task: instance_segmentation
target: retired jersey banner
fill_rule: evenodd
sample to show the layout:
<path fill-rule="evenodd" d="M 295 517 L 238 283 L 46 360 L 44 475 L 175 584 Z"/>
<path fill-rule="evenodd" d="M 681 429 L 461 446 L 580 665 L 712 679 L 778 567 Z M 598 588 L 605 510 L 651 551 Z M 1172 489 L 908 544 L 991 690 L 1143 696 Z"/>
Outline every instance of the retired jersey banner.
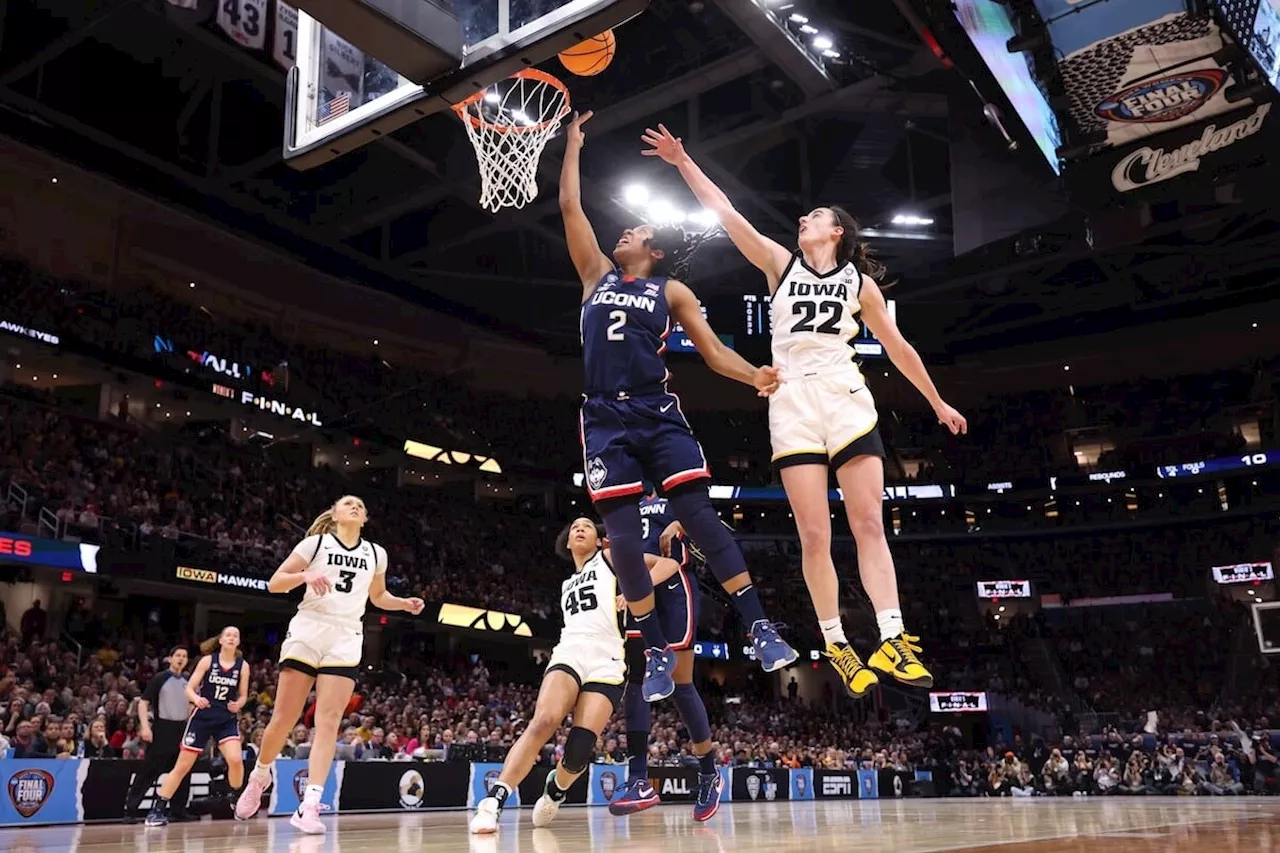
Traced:
<path fill-rule="evenodd" d="M 79 806 L 79 774 L 82 766 L 91 762 L 79 760 L 0 760 L 0 773 L 5 785 L 5 795 L 0 800 L 0 826 L 15 826 L 80 822 L 84 816 Z"/>
<path fill-rule="evenodd" d="M 1059 61 L 1058 68 L 1071 105 L 1071 116 L 1084 134 L 1097 134 L 1100 146 L 1121 147 L 1232 110 L 1223 93 L 1232 81 L 1229 72 L 1212 57 L 1224 46 L 1223 34 L 1212 17 L 1188 15 L 1186 0 L 1127 0 L 1123 2 L 1081 3 L 1077 0 L 1033 0 Z"/>

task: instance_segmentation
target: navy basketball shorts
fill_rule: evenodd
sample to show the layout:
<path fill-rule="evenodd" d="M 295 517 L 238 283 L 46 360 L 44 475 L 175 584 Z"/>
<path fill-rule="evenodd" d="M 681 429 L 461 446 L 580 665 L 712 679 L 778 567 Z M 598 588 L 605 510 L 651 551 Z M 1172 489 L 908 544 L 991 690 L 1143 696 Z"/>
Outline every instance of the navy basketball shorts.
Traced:
<path fill-rule="evenodd" d="M 683 415 L 677 396 L 668 392 L 634 396 L 620 394 L 616 397 L 591 396 L 584 399 L 580 415 L 580 429 L 584 455 L 584 481 L 592 501 L 642 495 L 644 479 L 660 485 L 664 492 L 683 484 L 710 477 L 710 471 L 701 447 Z"/>
<path fill-rule="evenodd" d="M 211 714 L 206 712 L 207 709 L 197 709 L 189 719 L 181 741 L 181 750 L 193 752 L 202 752 L 210 738 L 216 739 L 219 745 L 228 741 L 241 739 L 237 717 L 220 712 Z"/>
<path fill-rule="evenodd" d="M 659 623 L 673 650 L 679 651 L 692 648 L 696 640 L 696 629 L 700 607 L 700 593 L 697 580 L 687 568 L 683 566 L 677 573 L 665 581 L 654 585 L 655 599 L 655 610 Z M 636 640 L 642 637 L 629 616 L 626 634 L 628 640 Z M 631 650 L 633 646 L 643 649 L 643 642 L 628 642 L 628 661 L 629 671 L 634 670 Z M 643 665 L 639 670 L 643 674 Z"/>

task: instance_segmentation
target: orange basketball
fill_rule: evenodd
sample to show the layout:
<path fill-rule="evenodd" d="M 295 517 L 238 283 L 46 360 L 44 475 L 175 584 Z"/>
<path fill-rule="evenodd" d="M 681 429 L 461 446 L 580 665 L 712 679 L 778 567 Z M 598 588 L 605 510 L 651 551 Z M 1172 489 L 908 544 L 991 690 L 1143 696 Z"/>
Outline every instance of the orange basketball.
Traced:
<path fill-rule="evenodd" d="M 608 67 L 614 57 L 617 42 L 611 29 L 582 42 L 560 53 L 559 58 L 566 70 L 578 76 L 593 76 L 599 74 Z"/>

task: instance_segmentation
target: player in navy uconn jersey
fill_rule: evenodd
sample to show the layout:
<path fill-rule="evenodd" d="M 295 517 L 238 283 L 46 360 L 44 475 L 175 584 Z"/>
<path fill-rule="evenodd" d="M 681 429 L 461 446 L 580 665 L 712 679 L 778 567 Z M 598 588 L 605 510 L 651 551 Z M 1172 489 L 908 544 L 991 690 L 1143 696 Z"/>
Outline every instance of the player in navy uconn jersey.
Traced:
<path fill-rule="evenodd" d="M 800 218 L 795 252 L 756 231 L 686 153 L 680 140 L 661 125 L 645 131 L 646 156 L 656 156 L 675 166 L 700 202 L 716 214 L 723 228 L 744 257 L 766 275 L 771 299 L 773 365 L 781 370 L 787 385 L 770 399 L 770 428 L 774 464 L 779 470 L 801 540 L 803 572 L 831 663 L 853 696 L 865 695 L 879 682 L 875 670 L 911 685 L 930 687 L 934 679 L 917 656 L 919 640 L 904 629 L 894 565 L 883 526 L 884 448 L 877 429 L 878 415 L 852 345 L 862 323 L 878 338 L 890 360 L 930 403 L 940 423 L 955 435 L 967 432 L 966 418 L 942 399 L 917 351 L 903 338 L 876 282 L 885 271 L 859 239 L 857 220 L 839 207 L 818 207 Z M 876 612 L 881 644 L 864 664 L 848 643 L 841 623 L 838 579 L 831 555 L 830 473 L 837 478 L 856 545 L 859 575 Z"/>
<path fill-rule="evenodd" d="M 715 767 L 709 720 L 704 702 L 693 682 L 696 635 L 700 598 L 699 584 L 693 566 L 694 547 L 684 535 L 683 528 L 670 512 L 668 499 L 659 496 L 651 484 L 645 483 L 646 494 L 640 505 L 645 554 L 671 558 L 680 568 L 667 579 L 652 570 L 656 615 L 676 654 L 674 701 L 689 735 L 691 752 L 699 759 L 700 769 L 692 816 L 699 822 L 709 820 L 717 812 L 723 783 Z M 630 623 L 627 630 L 628 684 L 624 702 L 629 767 L 627 788 L 608 805 L 613 815 L 627 815 L 659 805 L 660 797 L 648 779 L 648 750 L 651 721 L 650 707 L 640 694 L 640 676 L 644 658 L 640 632 Z"/>
<path fill-rule="evenodd" d="M 240 651 L 241 636 L 238 627 L 226 626 L 218 637 L 207 640 L 199 647 L 203 654 L 186 686 L 187 698 L 194 707 L 182 739 L 179 757 L 161 785 L 145 824 L 149 826 L 167 826 L 170 801 L 211 738 L 215 739 L 227 765 L 228 782 L 234 792 L 242 786 L 244 774 L 241 743 L 237 715 L 247 699 L 249 680 L 249 668 Z"/>
<path fill-rule="evenodd" d="M 704 455 L 681 410 L 678 398 L 665 387 L 669 376 L 663 356 L 673 321 L 681 324 L 705 362 L 716 372 L 755 387 L 762 397 L 778 390 L 777 373 L 770 367 L 756 368 L 722 343 L 702 316 L 698 300 L 685 284 L 669 276 L 689 250 L 687 239 L 678 228 L 641 225 L 623 231 L 610 257 L 603 252 L 581 204 L 579 161 L 587 112 L 569 122 L 560 186 L 560 203 L 570 255 L 584 288 L 581 318 L 585 384 L 580 420 L 586 487 L 606 527 L 622 592 L 648 647 L 643 693 L 647 702 L 673 695 L 675 654 L 654 613 L 653 585 L 643 559 L 642 522 L 638 502 L 645 477 L 657 484 L 669 501 L 671 510 L 707 555 L 714 574 L 737 605 L 764 669 L 771 672 L 795 662 L 798 653 L 785 643 L 764 614 L 741 552 L 712 507 L 706 487 L 710 474 Z"/>

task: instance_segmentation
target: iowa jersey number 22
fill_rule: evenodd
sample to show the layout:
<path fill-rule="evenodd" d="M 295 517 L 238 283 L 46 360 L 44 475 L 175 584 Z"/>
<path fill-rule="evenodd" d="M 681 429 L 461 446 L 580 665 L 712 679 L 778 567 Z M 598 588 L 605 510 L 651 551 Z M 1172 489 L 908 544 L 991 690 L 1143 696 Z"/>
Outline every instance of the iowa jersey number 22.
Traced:
<path fill-rule="evenodd" d="M 792 332 L 811 332 L 835 335 L 840 334 L 839 322 L 844 307 L 842 303 L 835 301 L 825 301 L 818 303 L 807 301 L 798 301 L 793 304 L 793 313 L 800 315 L 800 319 L 792 327 Z"/>

